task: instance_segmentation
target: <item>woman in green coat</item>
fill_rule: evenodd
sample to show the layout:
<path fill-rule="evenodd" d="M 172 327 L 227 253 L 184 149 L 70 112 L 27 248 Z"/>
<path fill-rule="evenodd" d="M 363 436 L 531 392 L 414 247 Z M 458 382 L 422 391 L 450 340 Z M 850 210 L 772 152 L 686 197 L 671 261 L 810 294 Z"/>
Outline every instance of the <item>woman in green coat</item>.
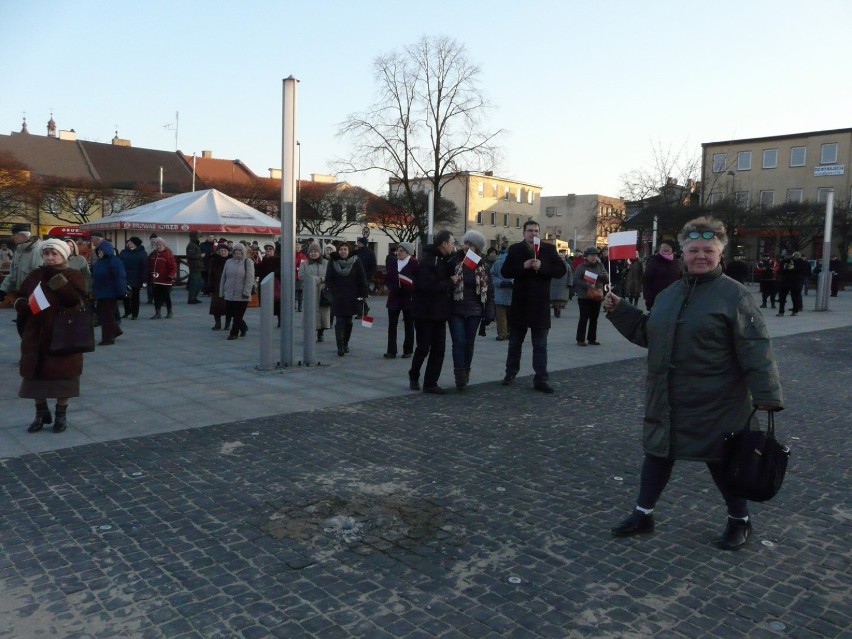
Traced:
<path fill-rule="evenodd" d="M 659 294 L 650 313 L 645 313 L 611 293 L 607 295 L 603 306 L 615 328 L 632 342 L 649 350 L 643 440 L 645 454 L 636 508 L 630 516 L 611 531 L 617 537 L 653 532 L 653 507 L 668 482 L 675 460 L 705 461 L 728 507 L 727 529 L 717 544 L 721 549 L 734 550 L 745 544 L 751 532 L 747 501 L 728 494 L 722 483 L 722 442 L 725 433 L 743 426 L 754 408 L 771 411 L 784 408 L 778 373 L 764 320 L 750 292 L 744 286 L 721 273 L 720 258 L 727 241 L 723 224 L 711 217 L 699 217 L 687 223 L 679 236 L 687 269 L 684 278 Z"/>

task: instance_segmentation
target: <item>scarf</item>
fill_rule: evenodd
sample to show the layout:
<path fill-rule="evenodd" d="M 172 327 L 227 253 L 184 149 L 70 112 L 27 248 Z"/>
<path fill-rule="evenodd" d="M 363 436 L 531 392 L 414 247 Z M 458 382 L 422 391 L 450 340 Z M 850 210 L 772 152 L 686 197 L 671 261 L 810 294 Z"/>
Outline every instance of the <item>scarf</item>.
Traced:
<path fill-rule="evenodd" d="M 398 272 L 399 274 L 409 262 L 410 260 L 410 255 L 403 260 L 397 260 L 397 264 Z"/>
<path fill-rule="evenodd" d="M 488 268 L 486 265 L 486 260 L 482 259 L 477 265 L 474 270 L 475 280 L 475 290 L 480 299 L 481 303 L 485 305 L 487 300 L 488 282 Z M 461 301 L 464 296 L 464 273 L 463 275 L 464 264 L 462 260 L 456 264 L 455 271 L 455 275 L 460 278 L 458 283 L 454 286 L 453 293 L 453 297 L 454 301 Z"/>
<path fill-rule="evenodd" d="M 353 255 L 345 259 L 340 259 L 334 260 L 332 264 L 334 268 L 337 273 L 344 277 L 348 276 L 354 264 L 358 257 Z"/>

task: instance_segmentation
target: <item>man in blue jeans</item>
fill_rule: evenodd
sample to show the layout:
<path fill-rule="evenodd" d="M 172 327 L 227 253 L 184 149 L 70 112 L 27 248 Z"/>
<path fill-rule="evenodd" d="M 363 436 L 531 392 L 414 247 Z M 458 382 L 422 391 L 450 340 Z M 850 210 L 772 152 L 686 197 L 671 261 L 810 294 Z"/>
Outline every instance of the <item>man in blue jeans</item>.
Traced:
<path fill-rule="evenodd" d="M 547 337 L 550 326 L 550 280 L 565 275 L 567 271 L 565 263 L 559 256 L 554 245 L 539 240 L 540 226 L 535 220 L 528 220 L 523 227 L 524 240 L 510 246 L 500 273 L 504 278 L 514 278 L 512 300 L 508 315 L 509 331 L 509 341 L 505 376 L 501 384 L 510 385 L 519 371 L 523 343 L 529 328 L 533 349 L 534 389 L 544 393 L 554 393 L 548 382 L 547 361 Z"/>

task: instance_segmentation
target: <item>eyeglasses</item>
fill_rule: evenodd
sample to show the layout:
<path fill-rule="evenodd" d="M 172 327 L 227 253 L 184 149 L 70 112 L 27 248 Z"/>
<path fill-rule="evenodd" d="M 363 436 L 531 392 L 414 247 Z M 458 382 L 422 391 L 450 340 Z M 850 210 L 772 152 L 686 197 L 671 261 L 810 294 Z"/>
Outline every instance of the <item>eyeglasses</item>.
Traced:
<path fill-rule="evenodd" d="M 698 239 L 700 238 L 709 240 L 717 237 L 716 233 L 712 231 L 690 231 L 686 234 L 688 239 Z"/>

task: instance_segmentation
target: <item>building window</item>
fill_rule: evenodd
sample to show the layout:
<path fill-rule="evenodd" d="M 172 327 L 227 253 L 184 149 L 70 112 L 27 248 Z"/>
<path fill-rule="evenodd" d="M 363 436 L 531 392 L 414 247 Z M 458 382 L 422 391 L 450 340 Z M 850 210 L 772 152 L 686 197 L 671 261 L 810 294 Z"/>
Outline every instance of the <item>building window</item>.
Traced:
<path fill-rule="evenodd" d="M 504 187 L 504 195 L 503 197 L 504 201 L 508 201 L 510 196 L 510 189 L 508 186 Z"/>
<path fill-rule="evenodd" d="M 820 164 L 835 164 L 837 161 L 837 143 L 827 143 L 821 145 Z"/>
<path fill-rule="evenodd" d="M 478 211 L 476 215 L 476 221 L 479 225 L 483 224 L 483 213 L 482 211 Z"/>
<path fill-rule="evenodd" d="M 742 151 L 737 154 L 737 171 L 746 171 L 751 170 L 752 156 L 752 151 Z"/>
<path fill-rule="evenodd" d="M 796 167 L 805 166 L 806 160 L 806 147 L 792 147 L 790 153 L 790 167 Z"/>
<path fill-rule="evenodd" d="M 793 188 L 791 189 L 787 189 L 786 194 L 786 202 L 791 203 L 801 203 L 803 200 L 803 189 L 799 188 Z"/>
<path fill-rule="evenodd" d="M 516 201 L 520 203 L 521 201 L 522 203 L 522 191 L 521 187 L 517 187 L 516 192 Z"/>
<path fill-rule="evenodd" d="M 481 197 L 485 196 L 484 195 L 484 182 L 480 181 L 478 183 L 478 195 Z"/>
<path fill-rule="evenodd" d="M 527 203 L 531 205 L 534 203 L 534 193 L 532 190 L 528 190 L 527 193 Z"/>
<path fill-rule="evenodd" d="M 521 221 L 520 216 L 516 216 L 515 221 L 515 228 L 517 229 L 521 228 Z"/>
<path fill-rule="evenodd" d="M 777 149 L 767 149 L 763 151 L 763 158 L 762 169 L 772 169 L 777 168 Z"/>
<path fill-rule="evenodd" d="M 725 171 L 727 166 L 727 153 L 713 153 L 712 168 L 712 172 L 717 173 Z"/>
<path fill-rule="evenodd" d="M 736 208 L 744 209 L 748 208 L 749 204 L 749 191 L 741 191 L 734 194 L 734 204 Z"/>
<path fill-rule="evenodd" d="M 774 205 L 774 191 L 770 190 L 766 191 L 760 191 L 759 198 L 759 203 L 761 210 L 765 209 Z"/>
<path fill-rule="evenodd" d="M 497 198 L 498 198 L 498 186 L 495 182 L 492 185 L 492 197 Z"/>
<path fill-rule="evenodd" d="M 357 211 L 355 205 L 346 205 L 346 222 L 357 222 Z"/>
<path fill-rule="evenodd" d="M 504 212 L 503 217 L 503 226 L 507 228 L 509 227 L 509 214 Z"/>
<path fill-rule="evenodd" d="M 829 193 L 834 193 L 834 187 L 823 187 L 817 189 L 817 202 L 822 204 L 826 203 Z"/>
<path fill-rule="evenodd" d="M 343 208 L 341 204 L 332 204 L 331 211 L 333 221 L 342 221 L 343 217 Z"/>
<path fill-rule="evenodd" d="M 492 211 L 490 215 L 490 223 L 492 226 L 496 226 L 496 212 Z"/>
<path fill-rule="evenodd" d="M 710 194 L 708 203 L 712 206 L 720 203 L 723 199 L 723 193 L 715 192 Z"/>

